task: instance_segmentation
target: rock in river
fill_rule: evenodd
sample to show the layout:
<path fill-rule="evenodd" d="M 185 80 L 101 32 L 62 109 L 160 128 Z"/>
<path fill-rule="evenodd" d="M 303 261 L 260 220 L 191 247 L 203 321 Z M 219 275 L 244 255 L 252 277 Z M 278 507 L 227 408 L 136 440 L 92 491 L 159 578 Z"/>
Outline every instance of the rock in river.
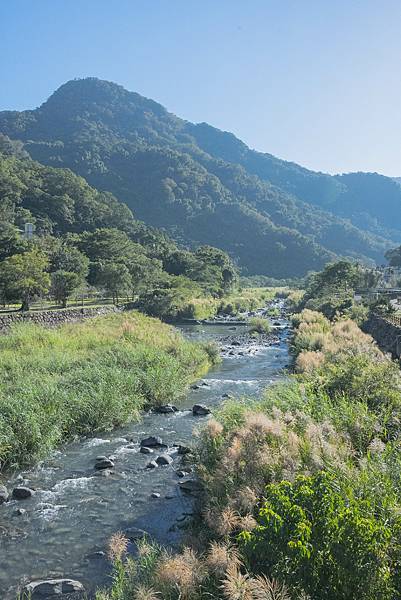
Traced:
<path fill-rule="evenodd" d="M 146 468 L 151 469 L 157 468 L 158 467 L 158 463 L 154 460 L 150 461 L 146 466 Z"/>
<path fill-rule="evenodd" d="M 195 404 L 193 407 L 192 411 L 194 416 L 203 416 L 207 415 L 211 413 L 211 411 L 209 408 L 204 405 L 199 404 Z"/>
<path fill-rule="evenodd" d="M 162 405 L 155 408 L 155 412 L 162 414 L 169 414 L 173 413 L 178 412 L 178 408 L 175 406 L 171 404 L 164 404 L 166 405 Z"/>
<path fill-rule="evenodd" d="M 154 451 L 150 448 L 146 446 L 142 446 L 140 449 L 140 453 L 145 454 L 152 454 Z"/>
<path fill-rule="evenodd" d="M 13 499 L 20 500 L 26 499 L 31 497 L 35 494 L 34 490 L 31 489 L 27 487 L 21 486 L 17 486 L 19 487 L 14 488 L 12 494 Z"/>
<path fill-rule="evenodd" d="M 166 454 L 165 454 L 158 456 L 156 459 L 157 464 L 162 466 L 171 464 L 173 461 L 172 457 Z"/>
<path fill-rule="evenodd" d="M 7 502 L 9 498 L 9 494 L 8 491 L 6 487 L 2 485 L 0 485 L 0 504 Z"/>
<path fill-rule="evenodd" d="M 190 494 L 196 494 L 200 492 L 202 488 L 200 482 L 195 479 L 190 479 L 178 482 L 178 486 L 184 491 Z"/>
<path fill-rule="evenodd" d="M 64 594 L 70 594 L 84 591 L 83 585 L 78 581 L 70 579 L 50 579 L 48 580 L 40 580 L 31 582 L 25 586 L 25 592 L 34 600 L 47 598 Z"/>
<path fill-rule="evenodd" d="M 142 440 L 140 443 L 141 447 L 168 447 L 163 443 L 161 438 L 157 436 L 151 436 Z"/>
<path fill-rule="evenodd" d="M 110 469 L 114 467 L 114 462 L 109 458 L 105 456 L 100 456 L 96 458 L 95 467 L 95 469 L 100 470 L 106 469 Z"/>

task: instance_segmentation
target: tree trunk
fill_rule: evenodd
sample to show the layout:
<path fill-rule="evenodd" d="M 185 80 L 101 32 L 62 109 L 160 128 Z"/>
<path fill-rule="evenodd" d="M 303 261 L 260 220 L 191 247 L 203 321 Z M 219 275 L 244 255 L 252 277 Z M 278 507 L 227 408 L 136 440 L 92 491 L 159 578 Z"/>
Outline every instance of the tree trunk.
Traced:
<path fill-rule="evenodd" d="M 62 308 L 66 308 L 67 306 L 67 298 L 63 298 L 62 301 Z"/>
<path fill-rule="evenodd" d="M 25 298 L 22 300 L 21 311 L 29 311 L 30 307 L 30 303 L 28 298 Z"/>

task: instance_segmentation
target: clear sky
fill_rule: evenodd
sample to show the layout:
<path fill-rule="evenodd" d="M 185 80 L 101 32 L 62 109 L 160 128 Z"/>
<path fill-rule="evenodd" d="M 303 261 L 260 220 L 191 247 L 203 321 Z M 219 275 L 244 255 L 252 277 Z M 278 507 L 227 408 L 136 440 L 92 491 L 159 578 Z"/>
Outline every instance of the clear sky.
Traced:
<path fill-rule="evenodd" d="M 252 147 L 315 169 L 329 172 L 374 171 L 401 177 L 401 0 L 0 0 L 0 109 L 24 109 L 37 107 L 62 83 L 75 77 L 95 76 L 113 81 L 158 101 L 179 116 L 195 122 L 204 121 L 234 133 Z"/>

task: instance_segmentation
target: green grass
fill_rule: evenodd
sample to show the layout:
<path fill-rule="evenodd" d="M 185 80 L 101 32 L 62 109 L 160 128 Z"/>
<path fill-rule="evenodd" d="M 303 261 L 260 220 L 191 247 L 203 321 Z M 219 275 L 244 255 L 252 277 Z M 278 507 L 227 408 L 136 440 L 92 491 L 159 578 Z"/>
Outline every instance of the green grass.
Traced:
<path fill-rule="evenodd" d="M 268 319 L 263 318 L 259 317 L 254 317 L 248 320 L 250 333 L 255 333 L 259 334 L 268 333 L 271 331 L 271 326 L 268 320 Z"/>
<path fill-rule="evenodd" d="M 36 325 L 26 324 L 15 326 L 8 335 L 0 336 L 0 464 L 5 468 L 30 464 L 44 456 L 54 447 L 76 436 L 113 428 L 127 422 L 138 419 L 143 408 L 177 400 L 185 391 L 190 382 L 205 373 L 216 356 L 213 348 L 187 341 L 174 328 L 133 311 L 128 313 L 99 317 L 83 323 L 65 325 L 57 329 L 46 329 Z"/>

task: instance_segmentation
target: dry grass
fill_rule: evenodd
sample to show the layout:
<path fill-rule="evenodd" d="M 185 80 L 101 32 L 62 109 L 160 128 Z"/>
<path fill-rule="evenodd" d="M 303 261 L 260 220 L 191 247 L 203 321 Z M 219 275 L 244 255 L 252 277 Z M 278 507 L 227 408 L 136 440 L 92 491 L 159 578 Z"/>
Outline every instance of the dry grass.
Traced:
<path fill-rule="evenodd" d="M 108 544 L 108 557 L 111 562 L 120 561 L 125 555 L 127 551 L 128 545 L 128 540 L 122 532 L 115 532 L 111 537 Z"/>

